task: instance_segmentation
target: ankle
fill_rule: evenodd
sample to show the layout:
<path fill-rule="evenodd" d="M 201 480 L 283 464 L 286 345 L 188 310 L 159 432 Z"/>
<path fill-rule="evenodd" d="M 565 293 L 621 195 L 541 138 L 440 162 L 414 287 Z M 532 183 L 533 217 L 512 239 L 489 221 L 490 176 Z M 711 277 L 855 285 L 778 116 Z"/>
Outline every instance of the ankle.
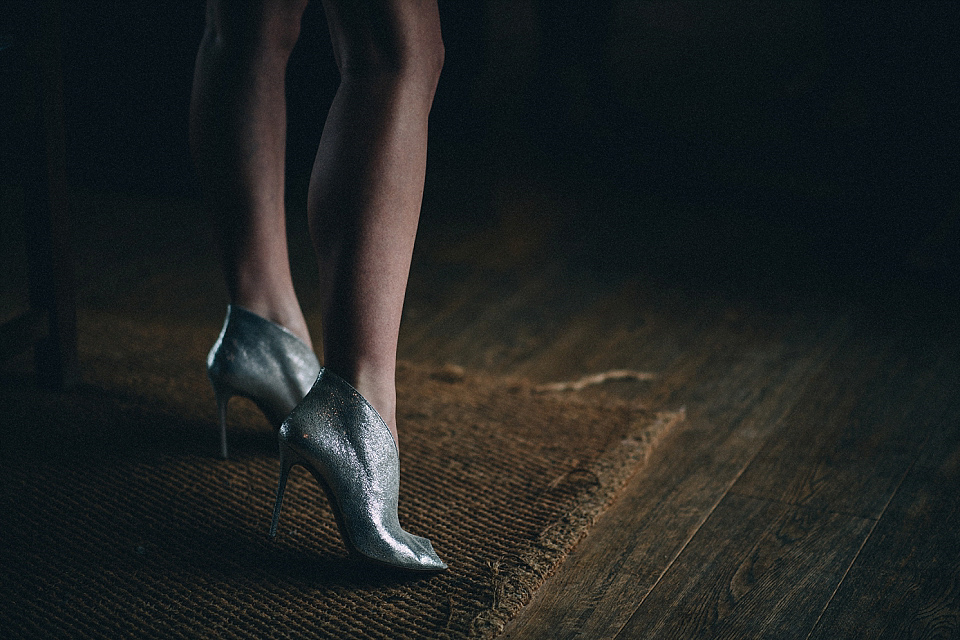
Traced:
<path fill-rule="evenodd" d="M 304 317 L 297 304 L 295 311 L 287 312 L 274 312 L 269 316 L 265 316 L 273 322 L 287 329 L 302 340 L 307 346 L 313 349 L 308 327 Z"/>
<path fill-rule="evenodd" d="M 343 371 L 342 373 L 335 368 L 331 368 L 335 373 L 348 382 L 370 403 L 384 421 L 391 432 L 395 440 L 399 445 L 396 415 L 396 391 L 394 373 L 392 369 L 388 372 L 384 372 L 384 368 L 378 368 L 369 373 L 362 369 L 358 371 Z"/>
<path fill-rule="evenodd" d="M 313 349 L 308 327 L 298 303 L 288 304 L 282 304 L 274 303 L 268 300 L 258 298 L 246 299 L 236 296 L 232 303 L 256 314 L 288 330 L 298 337 L 309 347 Z"/>
<path fill-rule="evenodd" d="M 389 388 L 382 384 L 366 384 L 359 380 L 355 387 L 364 397 L 377 411 L 380 415 L 393 435 L 395 442 L 399 443 L 398 436 L 396 416 L 396 394 L 394 385 L 390 383 Z"/>

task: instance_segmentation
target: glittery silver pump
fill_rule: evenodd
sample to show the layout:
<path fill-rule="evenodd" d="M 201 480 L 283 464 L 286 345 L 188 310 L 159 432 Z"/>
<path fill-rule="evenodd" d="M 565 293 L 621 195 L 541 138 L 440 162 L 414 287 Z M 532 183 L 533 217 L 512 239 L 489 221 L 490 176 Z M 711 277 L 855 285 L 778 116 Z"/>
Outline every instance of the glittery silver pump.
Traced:
<path fill-rule="evenodd" d="M 277 427 L 309 390 L 320 369 L 319 361 L 311 349 L 289 330 L 239 306 L 229 304 L 223 328 L 207 359 L 207 369 L 217 402 L 221 433 L 221 456 L 227 459 L 226 426 L 227 403 L 234 395 L 249 398 L 259 407 L 271 424 Z"/>
<path fill-rule="evenodd" d="M 281 471 L 276 502 L 270 530 L 271 537 L 275 536 L 287 478 L 292 466 L 299 464 L 311 471 L 330 501 L 343 539 L 350 551 L 376 563 L 414 571 L 441 571 L 448 567 L 435 553 L 429 540 L 407 533 L 398 522 L 399 460 L 397 446 L 389 429 L 377 412 L 355 388 L 329 370 L 321 369 L 315 384 L 304 399 L 285 420 L 279 431 Z"/>

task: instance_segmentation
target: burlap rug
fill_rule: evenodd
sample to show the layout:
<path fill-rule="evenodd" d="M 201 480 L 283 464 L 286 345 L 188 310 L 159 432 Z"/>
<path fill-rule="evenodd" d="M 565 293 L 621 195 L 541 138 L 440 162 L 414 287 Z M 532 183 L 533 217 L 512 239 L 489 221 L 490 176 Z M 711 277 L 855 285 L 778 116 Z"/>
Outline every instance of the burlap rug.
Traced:
<path fill-rule="evenodd" d="M 253 406 L 237 399 L 230 406 L 230 461 L 216 459 L 215 405 L 201 363 L 219 327 L 204 330 L 98 312 L 81 316 L 83 385 L 66 395 L 39 391 L 9 365 L 0 383 L 2 415 L 0 526 L 0 628 L 4 637 L 334 637 L 338 638 L 493 637 L 565 556 L 678 415 L 652 413 L 642 407 L 593 392 L 539 392 L 523 381 L 485 377 L 451 367 L 433 369 L 402 362 L 399 377 L 402 470 L 401 521 L 408 530 L 429 537 L 451 570 L 433 577 L 413 577 L 361 566 L 347 556 L 326 501 L 311 477 L 297 467 L 289 485 L 277 539 L 266 537 L 278 470 L 273 432 Z"/>

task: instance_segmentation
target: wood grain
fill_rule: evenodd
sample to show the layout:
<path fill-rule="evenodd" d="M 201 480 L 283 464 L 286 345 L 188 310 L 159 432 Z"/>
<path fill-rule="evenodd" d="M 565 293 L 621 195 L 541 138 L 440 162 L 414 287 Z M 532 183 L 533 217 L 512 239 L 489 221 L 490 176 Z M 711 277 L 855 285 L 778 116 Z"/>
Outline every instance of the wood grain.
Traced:
<path fill-rule="evenodd" d="M 867 542 L 853 567 L 824 613 L 811 637 L 817 639 L 881 637 L 944 638 L 960 638 L 960 485 L 960 414 L 954 402 L 953 409 L 929 442 L 917 464 L 909 473 Z"/>
<path fill-rule="evenodd" d="M 594 527 L 589 536 L 506 629 L 505 638 L 614 637 L 638 605 L 661 578 L 762 445 L 766 436 L 799 399 L 805 384 L 819 373 L 845 330 L 845 325 L 806 321 L 781 324 L 782 333 L 760 335 L 751 331 L 737 339 L 721 321 L 704 325 L 714 329 L 700 332 L 700 349 L 687 350 L 664 375 L 656 394 L 658 402 L 687 404 L 688 424 L 662 444 L 642 473 Z M 744 349 L 743 338 L 752 348 Z"/>
<path fill-rule="evenodd" d="M 803 637 L 816 621 L 815 612 L 820 611 L 856 554 L 872 522 L 865 519 L 729 494 L 719 505 L 664 577 L 617 636 L 621 638 L 741 638 L 764 637 L 776 638 Z"/>
<path fill-rule="evenodd" d="M 869 518 L 878 518 L 918 454 L 932 416 L 927 401 L 942 402 L 934 399 L 937 382 L 935 369 L 917 369 L 914 355 L 899 341 L 866 335 L 861 330 L 841 347 L 820 376 L 813 380 L 803 396 L 732 489 L 733 493 L 804 505 Z"/>

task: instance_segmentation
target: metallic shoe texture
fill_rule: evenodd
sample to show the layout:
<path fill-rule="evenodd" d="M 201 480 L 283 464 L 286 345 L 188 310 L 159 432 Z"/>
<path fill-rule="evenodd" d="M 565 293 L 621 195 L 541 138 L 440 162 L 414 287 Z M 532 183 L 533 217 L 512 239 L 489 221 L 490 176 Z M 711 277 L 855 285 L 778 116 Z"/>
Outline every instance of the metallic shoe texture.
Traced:
<path fill-rule="evenodd" d="M 442 571 L 448 567 L 435 553 L 429 540 L 410 534 L 402 529 L 398 520 L 399 464 L 398 449 L 390 431 L 377 412 L 355 388 L 332 372 L 322 368 L 313 387 L 304 399 L 285 420 L 279 431 L 281 467 L 280 479 L 270 532 L 271 538 L 275 535 L 288 473 L 292 466 L 299 464 L 311 471 L 331 502 L 343 538 L 350 551 L 381 564 L 414 571 Z"/>
<path fill-rule="evenodd" d="M 308 346 L 289 330 L 239 306 L 229 304 L 223 328 L 207 359 L 207 369 L 218 407 L 221 432 L 221 456 L 227 459 L 226 430 L 226 412 L 229 399 L 234 396 L 250 398 L 276 428 L 307 393 L 319 373 L 320 365 L 316 356 Z"/>

